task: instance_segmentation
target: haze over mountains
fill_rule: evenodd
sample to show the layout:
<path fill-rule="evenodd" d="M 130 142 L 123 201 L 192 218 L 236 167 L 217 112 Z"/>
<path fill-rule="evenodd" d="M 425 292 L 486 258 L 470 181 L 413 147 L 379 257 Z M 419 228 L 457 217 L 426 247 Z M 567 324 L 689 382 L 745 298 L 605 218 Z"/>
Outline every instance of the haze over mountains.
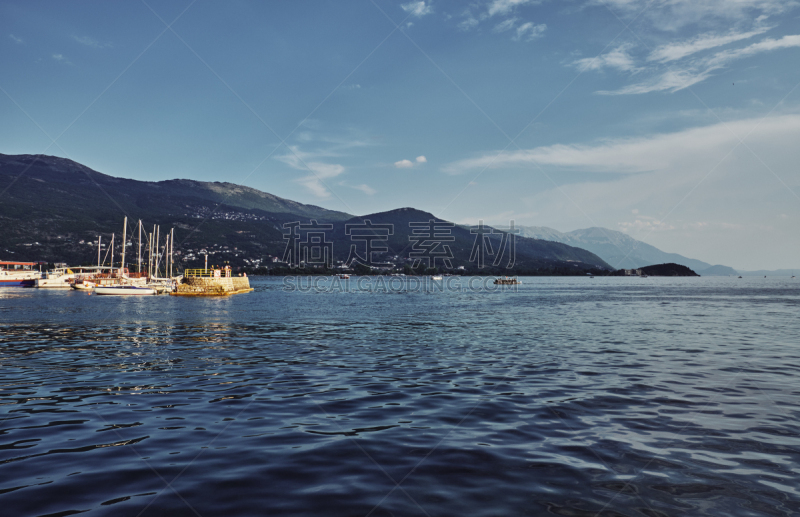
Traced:
<path fill-rule="evenodd" d="M 655 264 L 674 263 L 688 267 L 701 275 L 710 276 L 725 276 L 738 273 L 733 269 L 727 266 L 713 265 L 700 260 L 688 258 L 678 254 L 664 252 L 653 246 L 637 240 L 624 233 L 604 228 L 595 227 L 563 233 L 551 228 L 543 227 L 520 226 L 520 235 L 531 238 L 548 240 L 558 242 L 585 249 L 599 256 L 616 269 L 635 269 Z"/>

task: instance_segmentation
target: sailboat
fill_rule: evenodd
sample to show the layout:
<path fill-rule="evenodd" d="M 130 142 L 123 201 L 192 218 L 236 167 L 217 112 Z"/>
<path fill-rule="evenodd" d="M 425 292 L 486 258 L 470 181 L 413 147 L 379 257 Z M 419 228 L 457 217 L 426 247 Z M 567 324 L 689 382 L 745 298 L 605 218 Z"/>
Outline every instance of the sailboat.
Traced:
<path fill-rule="evenodd" d="M 129 276 L 125 267 L 125 253 L 127 245 L 127 216 L 124 220 L 122 239 L 122 251 L 121 266 L 118 271 L 119 273 L 113 283 L 105 285 L 98 285 L 94 287 L 94 293 L 98 295 L 135 296 L 156 294 L 156 290 L 146 285 L 142 285 L 140 278 L 133 278 Z M 113 243 L 112 245 L 112 267 L 113 265 Z"/>

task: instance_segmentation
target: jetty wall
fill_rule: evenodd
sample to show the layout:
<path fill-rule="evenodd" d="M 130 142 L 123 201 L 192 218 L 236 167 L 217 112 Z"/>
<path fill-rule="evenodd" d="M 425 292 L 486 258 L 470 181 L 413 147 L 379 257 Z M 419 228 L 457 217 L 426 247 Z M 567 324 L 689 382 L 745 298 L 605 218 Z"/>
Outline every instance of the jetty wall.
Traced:
<path fill-rule="evenodd" d="M 189 277 L 183 279 L 182 283 L 178 285 L 175 294 L 196 295 L 224 295 L 247 291 L 251 290 L 248 277 L 223 277 L 219 278 L 207 277 Z"/>

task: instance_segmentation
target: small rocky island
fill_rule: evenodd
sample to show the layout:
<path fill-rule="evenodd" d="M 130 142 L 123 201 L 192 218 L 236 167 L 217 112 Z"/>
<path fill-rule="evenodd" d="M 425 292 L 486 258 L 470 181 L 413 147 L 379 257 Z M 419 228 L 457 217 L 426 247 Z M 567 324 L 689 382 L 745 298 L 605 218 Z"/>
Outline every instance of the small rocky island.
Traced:
<path fill-rule="evenodd" d="M 686 277 L 700 276 L 693 270 L 685 266 L 674 263 L 667 263 L 655 265 L 647 266 L 637 269 L 621 269 L 614 272 L 613 276 L 655 276 Z"/>

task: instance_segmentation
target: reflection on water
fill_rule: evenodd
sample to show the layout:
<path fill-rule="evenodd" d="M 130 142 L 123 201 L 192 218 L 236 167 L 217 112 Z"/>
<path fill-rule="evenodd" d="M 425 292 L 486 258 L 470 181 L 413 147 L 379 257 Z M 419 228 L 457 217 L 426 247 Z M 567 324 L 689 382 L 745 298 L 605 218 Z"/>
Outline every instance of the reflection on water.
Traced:
<path fill-rule="evenodd" d="M 255 293 L 220 299 L 187 299 L 170 297 L 104 298 L 78 293 L 0 288 L 0 342 L 0 502 L 13 516 L 82 513 L 94 515 L 511 515 L 794 515 L 800 510 L 797 479 L 800 474 L 798 312 L 800 289 L 788 279 L 759 282 L 728 279 L 577 279 L 527 279 L 517 292 L 351 293 L 285 293 L 280 280 L 254 280 Z"/>

